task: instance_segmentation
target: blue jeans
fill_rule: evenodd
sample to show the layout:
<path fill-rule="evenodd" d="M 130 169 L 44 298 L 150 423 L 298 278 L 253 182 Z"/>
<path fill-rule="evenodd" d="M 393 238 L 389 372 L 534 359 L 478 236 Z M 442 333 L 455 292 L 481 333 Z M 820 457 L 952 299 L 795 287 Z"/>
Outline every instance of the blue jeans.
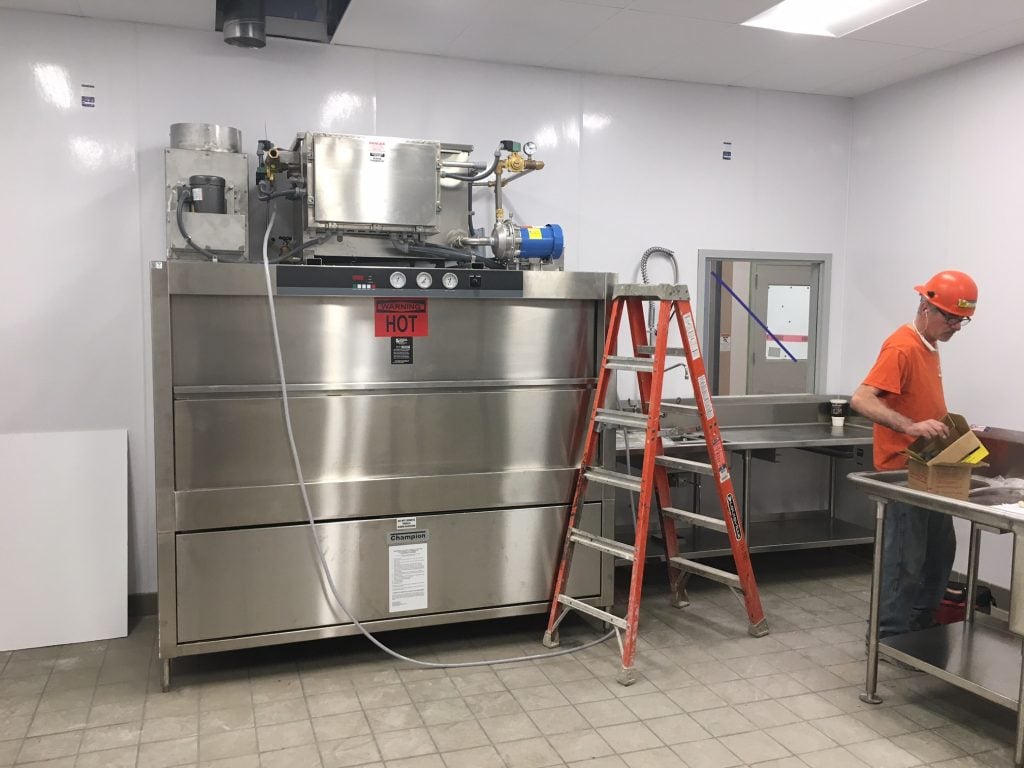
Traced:
<path fill-rule="evenodd" d="M 885 519 L 882 559 L 879 619 L 879 636 L 884 637 L 928 627 L 934 623 L 934 613 L 941 600 L 948 582 L 955 556 L 956 542 L 951 516 L 896 501 L 889 503 Z"/>

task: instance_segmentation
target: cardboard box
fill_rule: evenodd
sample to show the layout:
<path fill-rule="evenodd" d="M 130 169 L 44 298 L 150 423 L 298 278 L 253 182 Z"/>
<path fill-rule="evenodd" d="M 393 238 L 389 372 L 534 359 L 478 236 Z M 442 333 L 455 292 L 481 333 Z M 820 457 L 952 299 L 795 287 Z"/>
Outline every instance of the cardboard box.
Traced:
<path fill-rule="evenodd" d="M 964 500 L 969 497 L 971 472 L 974 468 L 986 465 L 980 461 L 989 453 L 961 415 L 949 413 L 943 420 L 949 428 L 949 436 L 945 438 L 920 438 L 908 447 L 908 486 L 913 489 L 925 491 L 943 496 Z"/>

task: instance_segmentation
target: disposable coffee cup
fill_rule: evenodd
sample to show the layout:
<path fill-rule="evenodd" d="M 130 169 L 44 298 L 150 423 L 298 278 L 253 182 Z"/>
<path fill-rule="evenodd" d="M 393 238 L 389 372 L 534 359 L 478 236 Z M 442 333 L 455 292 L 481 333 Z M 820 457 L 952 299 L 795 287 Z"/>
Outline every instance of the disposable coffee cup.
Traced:
<path fill-rule="evenodd" d="M 830 409 L 831 423 L 833 427 L 840 427 L 844 426 L 847 407 L 847 400 L 843 399 L 830 399 L 829 404 Z"/>

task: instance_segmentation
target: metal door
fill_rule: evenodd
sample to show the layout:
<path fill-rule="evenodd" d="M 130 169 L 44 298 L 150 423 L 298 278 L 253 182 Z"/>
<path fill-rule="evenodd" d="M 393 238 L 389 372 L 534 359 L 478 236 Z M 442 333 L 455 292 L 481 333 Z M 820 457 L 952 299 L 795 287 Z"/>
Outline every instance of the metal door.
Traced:
<path fill-rule="evenodd" d="M 748 345 L 750 365 L 747 370 L 747 394 L 809 393 L 815 391 L 815 367 L 818 341 L 816 332 L 818 315 L 819 279 L 819 263 L 781 264 L 755 261 L 751 263 L 750 305 L 754 315 L 766 325 L 771 334 L 751 317 L 748 324 Z"/>

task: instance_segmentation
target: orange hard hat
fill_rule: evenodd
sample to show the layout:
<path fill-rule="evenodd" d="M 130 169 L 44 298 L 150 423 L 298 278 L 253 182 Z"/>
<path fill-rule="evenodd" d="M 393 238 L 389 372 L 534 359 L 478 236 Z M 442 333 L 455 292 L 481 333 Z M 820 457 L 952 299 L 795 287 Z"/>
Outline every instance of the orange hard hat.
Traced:
<path fill-rule="evenodd" d="M 978 287 L 974 280 L 968 275 L 962 272 L 953 270 L 947 270 L 938 273 L 931 277 L 925 284 L 915 286 L 915 290 L 929 302 L 936 307 L 947 312 L 958 316 L 969 317 L 975 313 L 978 294 Z"/>

